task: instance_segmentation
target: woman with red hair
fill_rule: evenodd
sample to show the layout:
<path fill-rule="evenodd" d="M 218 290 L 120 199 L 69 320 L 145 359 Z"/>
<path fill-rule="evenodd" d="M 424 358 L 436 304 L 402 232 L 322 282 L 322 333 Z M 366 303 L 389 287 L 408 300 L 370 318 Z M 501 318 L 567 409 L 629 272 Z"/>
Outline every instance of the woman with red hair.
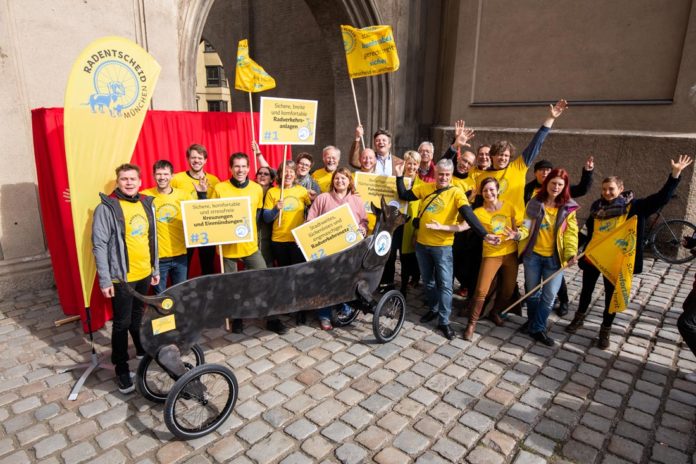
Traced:
<path fill-rule="evenodd" d="M 551 171 L 544 181 L 539 191 L 527 204 L 524 220 L 515 238 L 521 241 L 518 248 L 520 257 L 524 264 L 525 286 L 527 293 L 561 268 L 575 263 L 578 249 L 578 226 L 575 212 L 580 207 L 570 196 L 570 188 L 567 170 L 556 168 Z M 532 338 L 549 346 L 553 346 L 554 342 L 546 333 L 546 323 L 553 306 L 554 300 L 561 284 L 563 274 L 561 271 L 527 299 L 527 331 Z"/>

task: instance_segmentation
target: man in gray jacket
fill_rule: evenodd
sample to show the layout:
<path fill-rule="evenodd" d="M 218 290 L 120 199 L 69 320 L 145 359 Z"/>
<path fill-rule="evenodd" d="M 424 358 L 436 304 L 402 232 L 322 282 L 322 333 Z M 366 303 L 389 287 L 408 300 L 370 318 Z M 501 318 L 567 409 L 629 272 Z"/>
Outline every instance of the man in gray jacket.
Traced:
<path fill-rule="evenodd" d="M 145 353 L 140 340 L 140 328 L 143 311 L 143 304 L 131 296 L 124 286 L 129 285 L 136 291 L 146 295 L 150 284 L 155 285 L 159 283 L 158 257 L 153 198 L 138 193 L 141 185 L 140 171 L 139 167 L 131 164 L 124 164 L 116 168 L 116 189 L 109 195 L 100 194 L 101 202 L 96 208 L 94 214 L 92 232 L 93 253 L 95 257 L 100 289 L 104 297 L 112 299 L 113 318 L 112 333 L 112 355 L 111 360 L 115 367 L 118 388 L 121 393 L 131 393 L 134 389 L 128 365 L 128 334 L 130 333 L 136 348 L 136 355 L 139 359 Z"/>

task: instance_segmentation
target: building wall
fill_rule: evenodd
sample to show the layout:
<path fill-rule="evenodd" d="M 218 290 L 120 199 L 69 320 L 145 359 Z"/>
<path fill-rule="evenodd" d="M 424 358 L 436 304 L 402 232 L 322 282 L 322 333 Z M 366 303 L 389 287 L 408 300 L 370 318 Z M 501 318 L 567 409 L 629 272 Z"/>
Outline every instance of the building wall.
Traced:
<path fill-rule="evenodd" d="M 222 66 L 223 64 L 217 52 L 205 52 L 205 46 L 203 41 L 198 46 L 196 65 L 196 111 L 208 111 L 208 101 L 222 101 L 226 102 L 228 112 L 233 111 L 230 93 L 231 93 L 230 85 L 234 88 L 234 81 L 229 81 L 219 87 L 207 85 L 207 72 L 206 68 L 209 66 Z"/>

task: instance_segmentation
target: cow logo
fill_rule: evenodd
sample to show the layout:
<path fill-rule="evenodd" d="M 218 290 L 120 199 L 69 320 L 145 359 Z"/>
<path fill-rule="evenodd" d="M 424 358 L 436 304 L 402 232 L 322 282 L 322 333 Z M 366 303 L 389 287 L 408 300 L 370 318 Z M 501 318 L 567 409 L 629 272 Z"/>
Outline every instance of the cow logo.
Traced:
<path fill-rule="evenodd" d="M 129 230 L 130 228 L 129 234 L 131 237 L 135 237 L 144 236 L 146 233 L 147 219 L 143 215 L 139 214 L 135 214 L 129 221 Z"/>
<path fill-rule="evenodd" d="M 390 252 L 392 239 L 390 234 L 386 231 L 381 231 L 375 239 L 374 246 L 375 251 L 378 256 L 384 256 Z"/>
<path fill-rule="evenodd" d="M 504 233 L 505 228 L 507 224 L 507 217 L 504 215 L 497 214 L 492 216 L 491 223 L 492 233 L 499 235 Z"/>
<path fill-rule="evenodd" d="M 427 206 L 426 211 L 431 214 L 435 215 L 443 211 L 445 206 L 444 201 L 440 198 L 439 197 L 435 199 Z"/>
<path fill-rule="evenodd" d="M 310 130 L 306 127 L 300 127 L 298 131 L 298 138 L 303 141 L 307 139 L 310 135 Z"/>
<path fill-rule="evenodd" d="M 352 228 L 350 228 L 346 234 L 345 237 L 346 242 L 350 243 L 354 243 L 358 238 L 358 232 Z"/>
<path fill-rule="evenodd" d="M 298 199 L 294 197 L 289 196 L 284 199 L 284 202 L 283 211 L 288 212 L 296 211 L 300 209 L 299 205 L 300 205 Z"/>
<path fill-rule="evenodd" d="M 623 255 L 629 255 L 635 252 L 636 246 L 636 236 L 632 231 L 625 237 L 614 240 L 614 245 L 618 247 Z"/>
<path fill-rule="evenodd" d="M 134 71 L 125 63 L 115 60 L 107 60 L 98 65 L 93 74 L 92 80 L 94 91 L 89 97 L 88 105 L 93 113 L 105 113 L 106 109 L 111 117 L 121 116 L 124 111 L 129 109 L 137 102 L 141 92 L 140 80 Z"/>
<path fill-rule="evenodd" d="M 157 210 L 157 221 L 161 223 L 171 223 L 175 220 L 179 213 L 177 206 L 171 203 L 167 203 L 160 206 Z"/>
<path fill-rule="evenodd" d="M 601 221 L 599 227 L 599 231 L 602 232 L 609 232 L 615 229 L 615 228 L 617 224 L 617 218 L 615 217 L 604 220 Z"/>

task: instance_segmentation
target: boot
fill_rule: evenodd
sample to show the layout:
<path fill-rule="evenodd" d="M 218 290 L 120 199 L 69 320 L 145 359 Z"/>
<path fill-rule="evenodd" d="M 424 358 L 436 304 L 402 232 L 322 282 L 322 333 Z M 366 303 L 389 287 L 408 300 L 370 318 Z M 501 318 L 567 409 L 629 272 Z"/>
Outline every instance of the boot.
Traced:
<path fill-rule="evenodd" d="M 600 329 L 598 343 L 598 347 L 603 350 L 606 350 L 610 345 L 610 339 L 609 339 L 611 331 L 611 327 L 607 327 L 601 326 Z"/>
<path fill-rule="evenodd" d="M 468 323 L 463 335 L 464 339 L 469 341 L 473 339 L 473 336 L 475 331 L 476 325 L 482 311 L 485 301 L 486 300 L 476 300 L 473 305 L 470 314 Z"/>
<path fill-rule="evenodd" d="M 580 328 L 584 325 L 584 320 L 587 313 L 582 313 L 578 311 L 575 314 L 573 319 L 565 329 L 566 333 L 574 333 Z"/>
<path fill-rule="evenodd" d="M 504 323 L 504 321 L 500 316 L 497 309 L 493 309 L 490 314 L 490 318 L 496 326 L 502 326 Z"/>

